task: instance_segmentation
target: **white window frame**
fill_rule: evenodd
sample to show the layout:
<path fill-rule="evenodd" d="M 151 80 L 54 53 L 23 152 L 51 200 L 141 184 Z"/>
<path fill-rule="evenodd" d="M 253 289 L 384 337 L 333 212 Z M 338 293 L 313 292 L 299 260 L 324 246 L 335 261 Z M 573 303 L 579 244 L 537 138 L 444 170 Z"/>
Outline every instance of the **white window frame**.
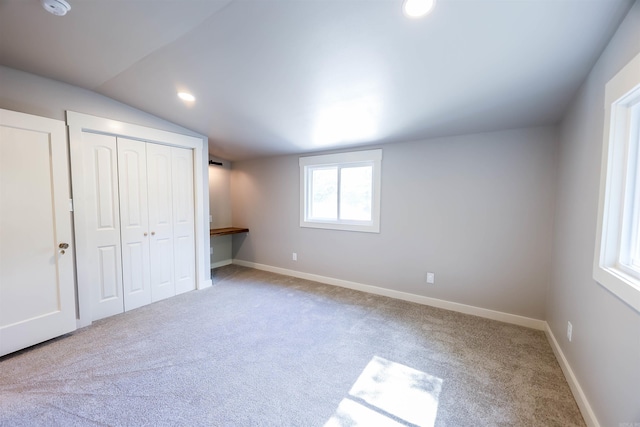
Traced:
<path fill-rule="evenodd" d="M 382 149 L 368 150 L 302 157 L 299 159 L 300 173 L 300 226 L 304 227 L 351 231 L 380 233 L 380 210 L 381 178 Z M 372 174 L 372 198 L 371 202 L 372 214 L 372 221 L 336 220 L 315 220 L 310 218 L 308 214 L 310 207 L 310 182 L 309 177 L 311 169 L 319 167 L 340 167 L 359 165 L 373 165 Z"/>
<path fill-rule="evenodd" d="M 640 268 L 633 267 L 634 261 L 629 259 L 629 255 L 635 242 L 633 235 L 637 233 L 635 229 L 640 213 L 640 190 L 635 183 L 640 183 L 640 53 L 607 83 L 605 90 L 605 116 L 599 205 L 593 273 L 594 279 L 640 313 Z"/>

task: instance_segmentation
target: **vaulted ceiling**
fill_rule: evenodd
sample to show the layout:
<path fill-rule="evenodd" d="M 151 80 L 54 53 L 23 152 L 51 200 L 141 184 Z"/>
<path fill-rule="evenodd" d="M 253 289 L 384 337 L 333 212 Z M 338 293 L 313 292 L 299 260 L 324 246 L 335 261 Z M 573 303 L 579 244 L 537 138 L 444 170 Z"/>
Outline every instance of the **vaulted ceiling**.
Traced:
<path fill-rule="evenodd" d="M 60 18 L 46 12 L 37 0 L 0 0 L 0 64 L 89 89 L 208 136 L 212 154 L 231 160 L 376 143 L 408 141 L 441 136 L 556 123 L 634 0 L 439 0 L 430 16 L 411 20 L 402 14 L 402 0 L 70 0 L 71 12 Z M 197 101 L 187 104 L 175 95 L 180 89 L 193 93 Z"/>

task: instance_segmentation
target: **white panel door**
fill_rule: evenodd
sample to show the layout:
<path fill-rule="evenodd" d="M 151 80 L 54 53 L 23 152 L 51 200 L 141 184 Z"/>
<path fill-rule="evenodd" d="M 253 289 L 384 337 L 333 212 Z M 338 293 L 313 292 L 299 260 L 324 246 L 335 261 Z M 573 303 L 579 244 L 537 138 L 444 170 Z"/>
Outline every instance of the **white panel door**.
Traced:
<path fill-rule="evenodd" d="M 83 205 L 85 211 L 76 210 L 76 214 L 84 216 L 86 227 L 82 236 L 85 240 L 82 252 L 78 253 L 78 262 L 84 264 L 89 277 L 84 278 L 92 284 L 91 303 L 92 321 L 124 312 L 123 299 L 122 271 L 120 237 L 119 196 L 117 165 L 118 159 L 116 137 L 85 132 L 82 137 L 85 148 L 83 152 L 84 182 L 85 188 L 91 189 L 84 195 L 87 199 Z"/>
<path fill-rule="evenodd" d="M 149 256 L 148 214 L 147 193 L 146 143 L 139 141 L 117 137 L 120 215 L 120 224 L 124 302 L 124 309 L 126 311 L 151 303 Z"/>
<path fill-rule="evenodd" d="M 75 329 L 76 321 L 71 223 L 66 134 L 64 122 L 0 109 L 0 356 L 10 353 L 69 332 Z"/>
<path fill-rule="evenodd" d="M 172 162 L 171 147 L 157 144 L 147 144 L 148 203 L 149 209 L 151 288 L 152 301 L 156 301 L 176 295 L 174 275 L 174 252 L 172 184 L 171 166 Z"/>
<path fill-rule="evenodd" d="M 174 247 L 174 262 L 176 295 L 196 289 L 195 270 L 194 194 L 193 177 L 193 150 L 175 147 L 172 148 L 173 215 Z"/>

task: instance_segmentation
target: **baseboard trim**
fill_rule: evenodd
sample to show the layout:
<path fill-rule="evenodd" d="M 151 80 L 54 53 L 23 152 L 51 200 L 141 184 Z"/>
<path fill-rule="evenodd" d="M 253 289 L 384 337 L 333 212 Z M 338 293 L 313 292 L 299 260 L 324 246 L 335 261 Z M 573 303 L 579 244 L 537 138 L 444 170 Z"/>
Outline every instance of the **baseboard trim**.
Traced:
<path fill-rule="evenodd" d="M 207 288 L 212 286 L 212 282 L 213 283 L 211 279 L 207 279 L 200 282 L 198 287 L 196 288 L 199 290 Z"/>
<path fill-rule="evenodd" d="M 546 321 L 545 323 L 545 332 L 552 349 L 558 361 L 578 406 L 586 424 L 590 427 L 600 427 L 600 425 L 591 406 L 588 401 L 571 367 L 550 327 Z"/>
<path fill-rule="evenodd" d="M 224 260 L 214 263 L 211 264 L 211 269 L 213 269 L 221 267 L 232 264 L 234 260 L 230 259 L 226 259 L 228 260 Z"/>
<path fill-rule="evenodd" d="M 546 322 L 542 320 L 472 306 L 448 301 L 369 285 L 308 273 L 262 264 L 237 259 L 233 259 L 233 264 L 290 276 L 322 283 L 402 300 L 435 307 L 472 315 L 544 331 L 546 328 Z"/>

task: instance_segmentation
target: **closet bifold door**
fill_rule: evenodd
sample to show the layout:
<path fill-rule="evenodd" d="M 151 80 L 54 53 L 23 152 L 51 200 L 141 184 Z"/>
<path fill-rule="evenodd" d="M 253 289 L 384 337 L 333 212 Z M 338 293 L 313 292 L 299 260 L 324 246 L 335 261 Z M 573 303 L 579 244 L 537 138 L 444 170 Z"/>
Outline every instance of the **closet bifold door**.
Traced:
<path fill-rule="evenodd" d="M 147 159 L 145 142 L 117 137 L 120 214 L 120 228 L 122 259 L 122 276 L 124 299 L 124 310 L 127 311 L 151 303 L 150 270 L 150 244 L 147 193 Z"/>
<path fill-rule="evenodd" d="M 158 301 L 175 295 L 173 217 L 173 191 L 171 167 L 172 163 L 171 147 L 157 144 L 147 144 L 148 205 L 149 209 L 150 251 L 150 263 L 151 293 L 152 301 Z"/>
<path fill-rule="evenodd" d="M 124 312 L 123 302 L 120 235 L 120 214 L 117 164 L 118 160 L 116 137 L 85 132 L 83 136 L 83 161 L 84 173 L 82 177 L 86 191 L 85 211 L 76 213 L 83 216 L 86 227 L 83 234 L 86 249 L 78 254 L 78 260 L 87 266 L 84 270 L 90 275 L 83 278 L 91 284 L 91 313 L 92 321 Z"/>
<path fill-rule="evenodd" d="M 196 289 L 195 270 L 195 241 L 193 163 L 193 150 L 181 148 L 172 147 L 173 214 L 174 244 L 174 263 L 175 285 L 176 295 Z"/>
<path fill-rule="evenodd" d="M 81 248 L 76 255 L 80 266 L 79 283 L 86 284 L 90 291 L 86 301 L 91 307 L 91 320 L 96 320 L 146 305 L 196 288 L 195 249 L 194 156 L 193 150 L 118 136 L 82 132 L 81 166 L 75 176 L 78 192 L 76 237 Z"/>

